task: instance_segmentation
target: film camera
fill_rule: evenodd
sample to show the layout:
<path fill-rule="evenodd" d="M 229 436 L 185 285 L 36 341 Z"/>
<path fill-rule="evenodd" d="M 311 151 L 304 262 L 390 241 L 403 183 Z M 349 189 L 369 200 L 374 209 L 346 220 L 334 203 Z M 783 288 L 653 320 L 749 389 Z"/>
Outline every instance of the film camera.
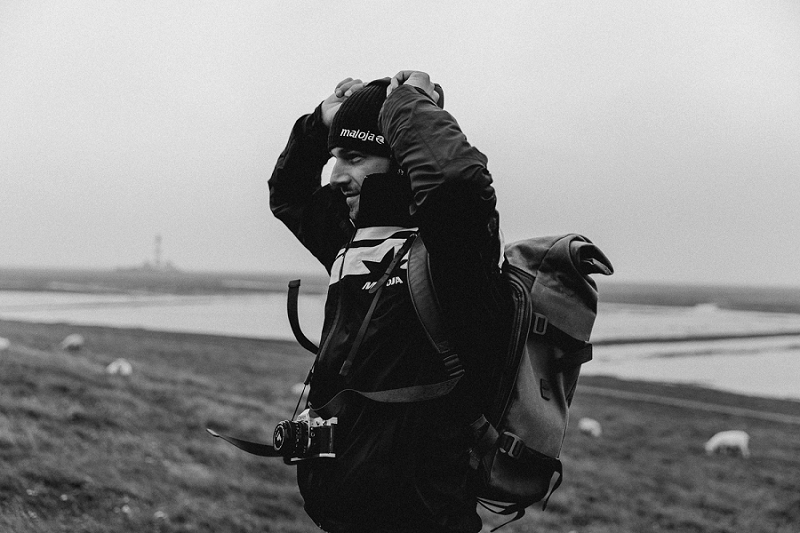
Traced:
<path fill-rule="evenodd" d="M 312 458 L 335 458 L 334 445 L 334 430 L 337 423 L 337 418 L 333 417 L 327 420 L 317 417 L 312 417 L 309 409 L 305 409 L 294 421 L 285 420 L 278 423 L 273 434 L 273 446 L 276 452 L 282 455 L 286 463 L 292 463 Z"/>

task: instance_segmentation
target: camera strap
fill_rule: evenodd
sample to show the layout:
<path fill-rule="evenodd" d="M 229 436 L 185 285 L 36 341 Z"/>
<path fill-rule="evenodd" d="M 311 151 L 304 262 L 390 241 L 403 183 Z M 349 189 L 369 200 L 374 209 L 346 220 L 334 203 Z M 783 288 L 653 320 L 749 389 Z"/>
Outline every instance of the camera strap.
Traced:
<path fill-rule="evenodd" d="M 213 436 L 221 439 L 231 444 L 244 451 L 254 455 L 265 457 L 282 457 L 282 455 L 276 451 L 272 445 L 257 443 L 240 439 L 226 435 L 220 434 L 206 427 L 206 431 Z"/>

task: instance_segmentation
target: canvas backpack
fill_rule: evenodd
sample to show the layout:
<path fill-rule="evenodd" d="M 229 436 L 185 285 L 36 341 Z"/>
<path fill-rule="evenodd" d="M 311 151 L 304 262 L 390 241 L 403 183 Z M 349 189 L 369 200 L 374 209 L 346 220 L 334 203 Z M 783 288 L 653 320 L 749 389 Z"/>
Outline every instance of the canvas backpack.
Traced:
<path fill-rule="evenodd" d="M 479 479 L 478 501 L 491 511 L 518 519 L 532 503 L 544 500 L 543 509 L 550 495 L 562 482 L 562 466 L 559 458 L 568 422 L 568 412 L 576 387 L 581 365 L 592 358 L 590 336 L 597 312 L 598 291 L 591 274 L 611 275 L 613 270 L 610 260 L 588 239 L 576 233 L 559 236 L 530 238 L 506 246 L 501 282 L 507 284 L 513 299 L 512 325 L 507 353 L 502 356 L 500 373 L 491 385 L 487 412 L 472 424 L 475 440 L 472 457 Z M 452 359 L 454 348 L 446 335 L 430 272 L 427 252 L 419 239 L 411 248 L 408 265 L 409 286 L 415 309 L 432 344 L 443 359 Z"/>
<path fill-rule="evenodd" d="M 488 410 L 471 425 L 475 437 L 470 459 L 479 479 L 478 501 L 488 509 L 501 515 L 513 515 L 512 521 L 522 517 L 527 507 L 544 499 L 543 509 L 550 495 L 561 483 L 563 472 L 559 458 L 568 423 L 568 412 L 576 387 L 581 365 L 592 359 L 590 337 L 597 311 L 598 292 L 592 274 L 610 275 L 614 272 L 610 260 L 588 239 L 576 233 L 559 236 L 530 238 L 506 246 L 501 282 L 507 284 L 513 299 L 511 332 L 506 353 L 500 354 L 501 370 L 489 388 Z M 448 372 L 448 378 L 443 382 L 384 391 L 366 392 L 349 389 L 337 394 L 328 404 L 314 411 L 326 418 L 336 413 L 353 393 L 377 402 L 402 403 L 430 400 L 449 394 L 463 376 L 464 370 L 454 346 L 447 337 L 430 270 L 427 251 L 421 238 L 413 236 L 401 247 L 386 272 L 371 290 L 376 302 L 386 281 L 403 256 L 408 252 L 408 280 L 411 299 L 424 330 Z M 314 354 L 319 348 L 302 333 L 297 316 L 298 279 L 290 282 L 288 306 L 291 328 L 300 344 Z M 279 456 L 270 445 L 255 443 L 216 433 L 209 429 L 210 433 L 250 453 L 263 456 Z M 361 325 L 364 330 L 370 319 L 369 312 Z M 350 352 L 357 352 L 358 340 Z"/>

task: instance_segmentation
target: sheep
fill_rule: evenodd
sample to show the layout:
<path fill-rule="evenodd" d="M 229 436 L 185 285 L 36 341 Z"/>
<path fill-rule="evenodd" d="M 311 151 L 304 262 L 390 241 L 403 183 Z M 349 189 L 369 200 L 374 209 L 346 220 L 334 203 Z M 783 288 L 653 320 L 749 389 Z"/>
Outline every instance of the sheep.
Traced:
<path fill-rule="evenodd" d="M 132 374 L 132 365 L 126 360 L 121 358 L 115 360 L 109 364 L 106 368 L 106 373 L 114 375 L 114 374 L 118 374 L 124 376 L 128 376 Z"/>
<path fill-rule="evenodd" d="M 716 433 L 705 443 L 705 450 L 707 454 L 720 453 L 727 453 L 740 454 L 744 459 L 750 456 L 749 445 L 749 436 L 745 431 L 737 430 L 729 430 Z"/>
<path fill-rule="evenodd" d="M 578 423 L 578 428 L 580 432 L 593 437 L 596 438 L 600 437 L 602 433 L 602 429 L 600 423 L 596 420 L 589 418 L 581 418 Z"/>
<path fill-rule="evenodd" d="M 85 341 L 84 337 L 79 334 L 70 334 L 62 341 L 60 346 L 63 350 L 72 351 L 78 351 L 84 347 Z"/>

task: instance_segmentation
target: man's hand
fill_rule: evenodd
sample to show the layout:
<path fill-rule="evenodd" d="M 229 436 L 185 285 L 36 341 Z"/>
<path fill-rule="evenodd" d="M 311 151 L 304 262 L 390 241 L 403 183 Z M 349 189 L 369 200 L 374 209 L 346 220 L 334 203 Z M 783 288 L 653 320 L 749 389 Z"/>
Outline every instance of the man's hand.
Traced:
<path fill-rule="evenodd" d="M 337 111 L 343 102 L 350 96 L 365 85 L 360 79 L 353 79 L 348 77 L 337 84 L 333 94 L 324 100 L 321 105 L 322 115 L 322 119 L 325 126 L 330 127 Z"/>
<path fill-rule="evenodd" d="M 435 103 L 438 102 L 439 94 L 435 91 L 435 87 L 427 73 L 417 71 L 405 70 L 397 73 L 391 80 L 387 90 L 387 98 L 394 89 L 404 84 L 413 86 L 423 90 Z"/>

